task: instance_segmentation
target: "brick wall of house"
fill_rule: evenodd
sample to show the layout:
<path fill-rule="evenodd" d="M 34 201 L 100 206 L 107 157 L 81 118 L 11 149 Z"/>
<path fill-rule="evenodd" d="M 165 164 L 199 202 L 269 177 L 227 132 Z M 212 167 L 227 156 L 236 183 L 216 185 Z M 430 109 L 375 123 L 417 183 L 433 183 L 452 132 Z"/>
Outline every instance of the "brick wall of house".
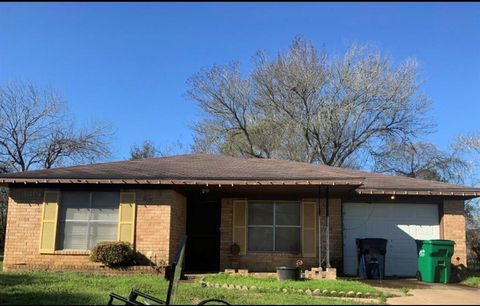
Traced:
<path fill-rule="evenodd" d="M 170 261 L 171 263 L 176 255 L 176 252 L 180 244 L 183 237 L 186 233 L 186 221 L 187 211 L 186 213 L 187 206 L 187 202 L 186 197 L 179 193 L 173 191 L 173 203 L 176 204 L 171 206 L 170 238 L 169 246 L 170 252 Z"/>
<path fill-rule="evenodd" d="M 96 266 L 88 260 L 88 256 L 78 252 L 71 252 L 71 255 L 39 255 L 41 216 L 44 189 L 38 188 L 25 188 L 19 189 L 11 188 L 8 206 L 7 225 L 3 269 L 6 271 L 29 267 L 34 268 L 41 268 L 50 266 L 55 267 L 61 265 L 71 267 L 81 265 Z"/>
<path fill-rule="evenodd" d="M 230 248 L 233 242 L 233 201 L 229 198 L 223 198 L 221 206 L 220 250 L 220 270 L 232 268 L 237 269 L 249 269 L 249 271 L 275 271 L 275 267 L 288 265 L 290 266 L 294 265 L 298 259 L 302 259 L 304 263 L 304 268 L 318 267 L 318 257 L 304 257 L 300 254 L 282 253 L 260 253 L 258 252 L 235 256 L 231 255 Z M 341 203 L 340 199 L 331 199 L 329 204 L 330 208 L 330 240 L 331 258 L 341 257 L 342 253 L 341 208 Z M 322 222 L 325 222 L 325 201 L 321 201 L 321 206 Z M 325 256 L 325 237 L 322 237 L 323 256 Z"/>
<path fill-rule="evenodd" d="M 90 262 L 88 252 L 58 251 L 54 254 L 39 254 L 39 248 L 42 204 L 44 188 L 11 188 L 10 192 L 4 262 L 4 270 L 52 269 L 89 271 L 106 269 L 99 264 Z M 135 240 L 135 248 L 143 257 L 139 264 L 146 264 L 150 261 L 158 265 L 167 264 L 174 256 L 179 243 L 186 230 L 186 197 L 173 190 L 133 189 L 136 193 L 137 206 Z M 294 265 L 297 259 L 303 259 L 305 267 L 318 266 L 318 257 L 302 258 L 300 254 L 278 253 L 249 253 L 243 256 L 231 256 L 230 251 L 233 235 L 233 204 L 231 198 L 223 198 L 221 208 L 220 270 L 228 268 L 244 268 L 254 271 L 273 271 L 277 265 Z M 455 240 L 455 253 L 452 259 L 454 264 L 466 264 L 466 256 L 464 202 L 460 200 L 445 200 L 443 204 L 443 213 L 441 217 L 441 238 Z M 332 266 L 338 268 L 342 258 L 342 215 L 340 199 L 330 199 L 330 255 Z M 325 226 L 325 200 L 320 200 L 321 224 Z M 325 256 L 325 235 L 322 235 L 322 255 Z M 141 267 L 136 270 L 144 272 Z"/>
<path fill-rule="evenodd" d="M 220 234 L 220 252 L 219 256 L 220 264 L 220 270 L 222 271 L 227 268 L 232 268 L 231 263 L 230 247 L 233 242 L 233 204 L 232 199 L 228 198 L 221 198 L 221 209 Z"/>
<path fill-rule="evenodd" d="M 171 212 L 175 202 L 175 192 L 171 190 L 128 190 L 136 193 L 137 213 L 136 212 L 135 246 L 137 251 L 146 257 L 140 259 L 140 264 L 152 263 L 159 266 L 167 264 L 169 259 L 170 249 L 170 234 Z"/>
<path fill-rule="evenodd" d="M 464 201 L 460 200 L 445 200 L 443 203 L 443 214 L 441 218 L 441 238 L 455 241 L 454 254 L 452 257 L 452 263 L 457 265 L 460 264 L 467 265 L 466 237 L 465 226 L 465 218 Z"/>
<path fill-rule="evenodd" d="M 37 269 L 64 270 L 105 271 L 105 267 L 98 263 L 92 263 L 89 259 L 88 251 L 57 251 L 53 254 L 39 254 L 41 215 L 44 188 L 11 188 L 8 209 L 8 216 L 3 269 L 7 271 Z M 143 190 L 139 189 L 127 191 L 135 191 L 137 205 L 135 235 L 135 249 L 140 253 L 139 264 L 144 265 L 150 262 L 158 265 L 167 264 L 176 248 L 175 242 L 185 229 L 185 198 L 173 190 Z M 153 269 L 146 269 L 135 267 L 127 270 L 137 272 L 153 272 Z M 171 233 L 175 239 L 169 239 Z"/>

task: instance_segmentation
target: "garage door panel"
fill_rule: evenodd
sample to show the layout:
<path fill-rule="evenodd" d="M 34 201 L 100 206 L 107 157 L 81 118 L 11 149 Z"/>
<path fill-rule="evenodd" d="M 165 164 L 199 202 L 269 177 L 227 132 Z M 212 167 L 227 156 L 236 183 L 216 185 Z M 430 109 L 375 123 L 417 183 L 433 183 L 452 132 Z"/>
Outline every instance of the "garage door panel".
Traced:
<path fill-rule="evenodd" d="M 344 218 L 344 230 L 354 230 L 357 228 L 364 226 L 368 226 L 366 223 L 366 219 L 364 218 Z M 348 226 L 346 225 L 347 223 L 348 225 Z"/>
<path fill-rule="evenodd" d="M 391 256 L 393 256 L 396 254 L 412 254 L 412 253 L 416 255 L 416 245 L 413 239 L 407 240 L 408 239 L 398 240 L 392 239 L 394 240 L 390 240 L 387 246 L 387 249 Z"/>
<path fill-rule="evenodd" d="M 409 209 L 403 206 L 394 206 L 388 205 L 391 206 L 391 211 L 388 213 L 392 214 L 386 218 L 391 219 L 395 220 L 397 219 L 402 220 L 408 220 L 413 217 L 415 216 L 414 210 Z"/>
<path fill-rule="evenodd" d="M 380 204 L 371 204 L 366 207 L 364 205 L 363 212 L 363 213 L 367 218 L 370 214 L 370 221 L 372 218 L 375 219 L 385 218 L 385 216 L 392 216 L 393 212 L 391 207 L 382 205 Z"/>
<path fill-rule="evenodd" d="M 389 225 L 385 227 L 384 231 L 381 233 L 388 233 L 388 238 L 393 239 L 403 239 L 408 238 L 404 236 L 406 236 L 410 237 L 409 235 L 410 231 L 410 227 L 408 226 L 403 225 L 389 224 Z"/>
<path fill-rule="evenodd" d="M 423 218 L 425 222 L 426 221 L 431 220 L 432 214 L 437 214 L 438 216 L 438 207 L 434 206 L 426 205 L 428 206 L 424 206 L 416 207 L 415 212 L 417 218 Z"/>
<path fill-rule="evenodd" d="M 392 256 L 390 259 L 391 261 L 395 262 L 395 265 L 391 265 L 386 262 L 385 275 L 389 276 L 393 275 L 400 276 L 414 276 L 416 273 L 416 260 L 406 259 L 403 257 Z"/>
<path fill-rule="evenodd" d="M 415 227 L 415 233 L 416 237 L 420 238 L 425 236 L 429 237 L 430 236 L 434 236 L 435 234 L 435 228 L 431 226 L 427 226 L 421 225 L 423 226 L 419 226 Z"/>
<path fill-rule="evenodd" d="M 415 239 L 439 239 L 438 204 L 402 204 L 380 203 L 373 204 L 361 203 L 343 203 L 343 210 L 344 217 L 343 221 L 344 261 L 344 273 L 355 276 L 357 269 L 356 249 L 355 238 L 383 238 L 388 240 L 386 260 L 386 276 L 414 276 L 416 272 L 416 248 Z"/>

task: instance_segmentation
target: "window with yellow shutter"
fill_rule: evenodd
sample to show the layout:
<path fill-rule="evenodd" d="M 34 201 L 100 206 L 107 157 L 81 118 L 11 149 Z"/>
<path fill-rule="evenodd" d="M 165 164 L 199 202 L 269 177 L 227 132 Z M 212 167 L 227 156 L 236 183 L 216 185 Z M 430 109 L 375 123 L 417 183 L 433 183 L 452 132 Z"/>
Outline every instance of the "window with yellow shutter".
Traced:
<path fill-rule="evenodd" d="M 317 251 L 317 218 L 318 220 L 317 202 L 314 200 L 303 200 L 302 203 L 302 255 L 305 257 L 316 257 Z"/>
<path fill-rule="evenodd" d="M 47 190 L 44 194 L 44 201 L 42 209 L 41 234 L 40 232 L 40 253 L 51 254 L 55 251 L 56 236 L 58 213 L 59 191 L 53 190 Z"/>

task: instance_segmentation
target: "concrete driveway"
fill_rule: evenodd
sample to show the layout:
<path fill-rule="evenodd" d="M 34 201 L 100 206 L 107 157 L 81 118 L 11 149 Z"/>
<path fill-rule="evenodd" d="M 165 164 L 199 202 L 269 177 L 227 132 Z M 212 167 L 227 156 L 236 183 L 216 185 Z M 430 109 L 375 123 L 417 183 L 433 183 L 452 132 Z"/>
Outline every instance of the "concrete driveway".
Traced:
<path fill-rule="evenodd" d="M 403 296 L 388 298 L 387 304 L 392 305 L 480 305 L 480 289 L 460 284 L 450 284 L 426 283 L 420 282 L 415 279 L 397 279 L 393 280 L 375 281 L 370 280 L 365 282 L 371 285 L 382 291 L 391 293 Z M 409 288 L 406 297 L 403 291 L 403 288 Z"/>

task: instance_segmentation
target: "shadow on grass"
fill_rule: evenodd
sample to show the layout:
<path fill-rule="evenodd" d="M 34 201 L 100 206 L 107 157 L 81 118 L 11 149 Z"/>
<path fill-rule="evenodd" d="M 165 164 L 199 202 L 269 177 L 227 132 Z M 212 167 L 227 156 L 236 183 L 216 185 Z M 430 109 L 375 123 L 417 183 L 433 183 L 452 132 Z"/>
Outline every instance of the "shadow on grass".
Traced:
<path fill-rule="evenodd" d="M 60 279 L 50 278 L 40 275 L 30 274 L 24 273 L 0 273 L 0 305 L 40 305 L 38 304 L 47 305 L 77 304 L 82 305 L 95 303 L 99 298 L 94 294 L 80 293 L 58 286 L 50 286 Z M 107 302 L 107 298 L 105 298 L 105 303 Z"/>
<path fill-rule="evenodd" d="M 64 292 L 43 292 L 39 291 L 29 292 L 17 292 L 13 291 L 2 294 L 0 301 L 0 305 L 69 305 L 74 305 L 72 304 L 83 305 L 92 304 L 92 297 L 88 295 L 72 293 L 65 294 Z M 105 305 L 107 302 L 107 297 L 105 300 Z"/>
<path fill-rule="evenodd" d="M 15 273 L 0 273 L 0 286 L 4 288 L 14 286 L 26 284 L 33 284 L 44 281 L 43 278 L 23 273 L 13 274 Z"/>
<path fill-rule="evenodd" d="M 0 273 L 0 286 L 3 289 L 7 287 L 12 287 L 22 285 L 28 285 L 41 284 L 43 285 L 56 282 L 55 280 L 47 278 L 42 275 L 31 273 L 21 273 L 14 272 L 10 273 Z"/>

